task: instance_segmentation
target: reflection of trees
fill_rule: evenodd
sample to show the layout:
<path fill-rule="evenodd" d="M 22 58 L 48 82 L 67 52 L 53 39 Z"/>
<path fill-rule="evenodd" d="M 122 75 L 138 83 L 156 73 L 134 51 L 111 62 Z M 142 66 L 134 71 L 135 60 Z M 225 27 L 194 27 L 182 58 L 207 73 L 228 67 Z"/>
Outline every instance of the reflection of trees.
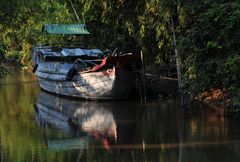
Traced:
<path fill-rule="evenodd" d="M 42 140 L 38 140 L 42 138 L 42 132 L 34 123 L 34 110 L 32 105 L 35 103 L 37 95 L 39 92 L 38 84 L 33 82 L 22 83 L 35 80 L 34 76 L 29 73 L 22 72 L 18 74 L 13 74 L 1 80 L 1 83 L 6 85 L 0 85 L 0 141 L 1 155 L 2 161 L 17 161 L 21 162 L 30 161 L 55 161 L 52 159 L 56 159 L 58 161 L 63 161 L 62 159 L 63 155 L 49 154 L 49 155 L 44 147 L 42 147 Z M 14 84 L 4 84 L 6 83 L 16 83 Z"/>
<path fill-rule="evenodd" d="M 195 110 L 194 109 L 194 114 L 193 114 L 185 120 L 186 120 L 186 128 L 184 128 L 189 130 L 187 134 L 185 134 L 185 139 L 198 140 L 205 141 L 209 140 L 220 141 L 227 140 L 229 131 L 228 129 L 228 125 L 224 118 L 222 116 L 220 117 L 218 116 L 218 112 L 214 111 L 210 108 L 206 106 L 202 106 Z M 221 110 L 221 108 L 218 109 Z"/>
<path fill-rule="evenodd" d="M 192 109 L 191 112 L 186 111 L 185 114 L 180 113 L 180 108 L 178 103 L 172 102 L 168 103 L 163 102 L 159 103 L 148 103 L 148 107 L 144 111 L 142 119 L 138 129 L 138 134 L 141 134 L 145 144 L 146 149 L 142 152 L 146 161 L 153 161 L 157 159 L 162 159 L 159 161 L 189 161 L 189 159 L 194 159 L 194 161 L 198 161 L 197 159 L 201 159 L 200 161 L 217 161 L 221 161 L 217 152 L 228 152 L 227 158 L 229 159 L 233 158 L 238 159 L 240 158 L 233 153 L 240 149 L 234 144 L 228 145 L 229 140 L 238 139 L 237 135 L 236 124 L 231 124 L 221 117 L 218 117 L 218 112 L 212 111 L 212 109 L 206 106 L 194 105 L 196 109 Z M 230 130 L 230 126 L 235 129 Z"/>

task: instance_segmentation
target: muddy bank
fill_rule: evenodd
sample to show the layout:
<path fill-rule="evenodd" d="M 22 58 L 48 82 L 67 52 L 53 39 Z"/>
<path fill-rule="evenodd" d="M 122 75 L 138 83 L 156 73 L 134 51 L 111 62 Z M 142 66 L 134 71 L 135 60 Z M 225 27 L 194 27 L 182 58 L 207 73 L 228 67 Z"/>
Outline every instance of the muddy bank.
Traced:
<path fill-rule="evenodd" d="M 201 93 L 197 96 L 195 98 L 196 101 L 202 102 L 210 106 L 218 111 L 220 111 L 222 112 L 218 115 L 223 115 L 224 117 L 235 118 L 239 118 L 240 116 L 240 105 L 234 102 L 234 100 L 228 95 L 227 91 L 224 90 L 219 88 L 213 88 L 208 91 L 205 91 Z"/>

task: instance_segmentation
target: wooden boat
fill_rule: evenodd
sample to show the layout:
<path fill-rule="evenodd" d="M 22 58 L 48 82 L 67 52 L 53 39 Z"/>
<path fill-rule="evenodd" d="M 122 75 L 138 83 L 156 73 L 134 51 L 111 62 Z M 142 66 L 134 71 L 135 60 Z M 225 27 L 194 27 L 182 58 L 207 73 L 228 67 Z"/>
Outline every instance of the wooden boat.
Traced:
<path fill-rule="evenodd" d="M 88 49 L 80 47 L 57 47 L 44 46 L 40 47 L 35 47 L 33 54 L 35 64 L 34 71 L 39 81 L 40 87 L 45 90 L 59 95 L 95 100 L 98 99 L 121 99 L 128 98 L 135 86 L 136 77 L 135 66 L 137 63 L 135 57 L 131 54 L 116 55 L 116 53 L 105 53 L 98 49 Z M 76 34 L 87 34 L 89 33 L 84 26 L 49 25 L 44 28 L 48 33 Z M 67 27 L 75 29 L 73 33 L 71 29 L 69 32 Z"/>

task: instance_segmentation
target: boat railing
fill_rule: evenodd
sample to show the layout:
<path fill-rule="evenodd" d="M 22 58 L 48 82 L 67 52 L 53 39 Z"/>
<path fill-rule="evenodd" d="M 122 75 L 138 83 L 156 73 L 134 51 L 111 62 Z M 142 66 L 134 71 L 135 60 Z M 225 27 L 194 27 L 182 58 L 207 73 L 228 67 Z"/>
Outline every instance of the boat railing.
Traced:
<path fill-rule="evenodd" d="M 79 58 L 75 60 L 75 65 L 78 66 L 78 64 L 82 63 L 86 68 L 88 66 L 86 62 L 83 60 Z"/>

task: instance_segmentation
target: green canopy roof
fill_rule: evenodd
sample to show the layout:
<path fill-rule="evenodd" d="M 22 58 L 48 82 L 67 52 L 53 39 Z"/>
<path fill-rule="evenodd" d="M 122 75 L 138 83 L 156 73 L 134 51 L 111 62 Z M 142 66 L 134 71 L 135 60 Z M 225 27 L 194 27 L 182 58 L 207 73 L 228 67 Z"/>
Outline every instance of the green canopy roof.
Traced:
<path fill-rule="evenodd" d="M 44 25 L 43 31 L 46 33 L 51 34 L 61 34 L 78 35 L 86 35 L 91 33 L 86 29 L 86 28 L 85 24 L 48 24 Z"/>

